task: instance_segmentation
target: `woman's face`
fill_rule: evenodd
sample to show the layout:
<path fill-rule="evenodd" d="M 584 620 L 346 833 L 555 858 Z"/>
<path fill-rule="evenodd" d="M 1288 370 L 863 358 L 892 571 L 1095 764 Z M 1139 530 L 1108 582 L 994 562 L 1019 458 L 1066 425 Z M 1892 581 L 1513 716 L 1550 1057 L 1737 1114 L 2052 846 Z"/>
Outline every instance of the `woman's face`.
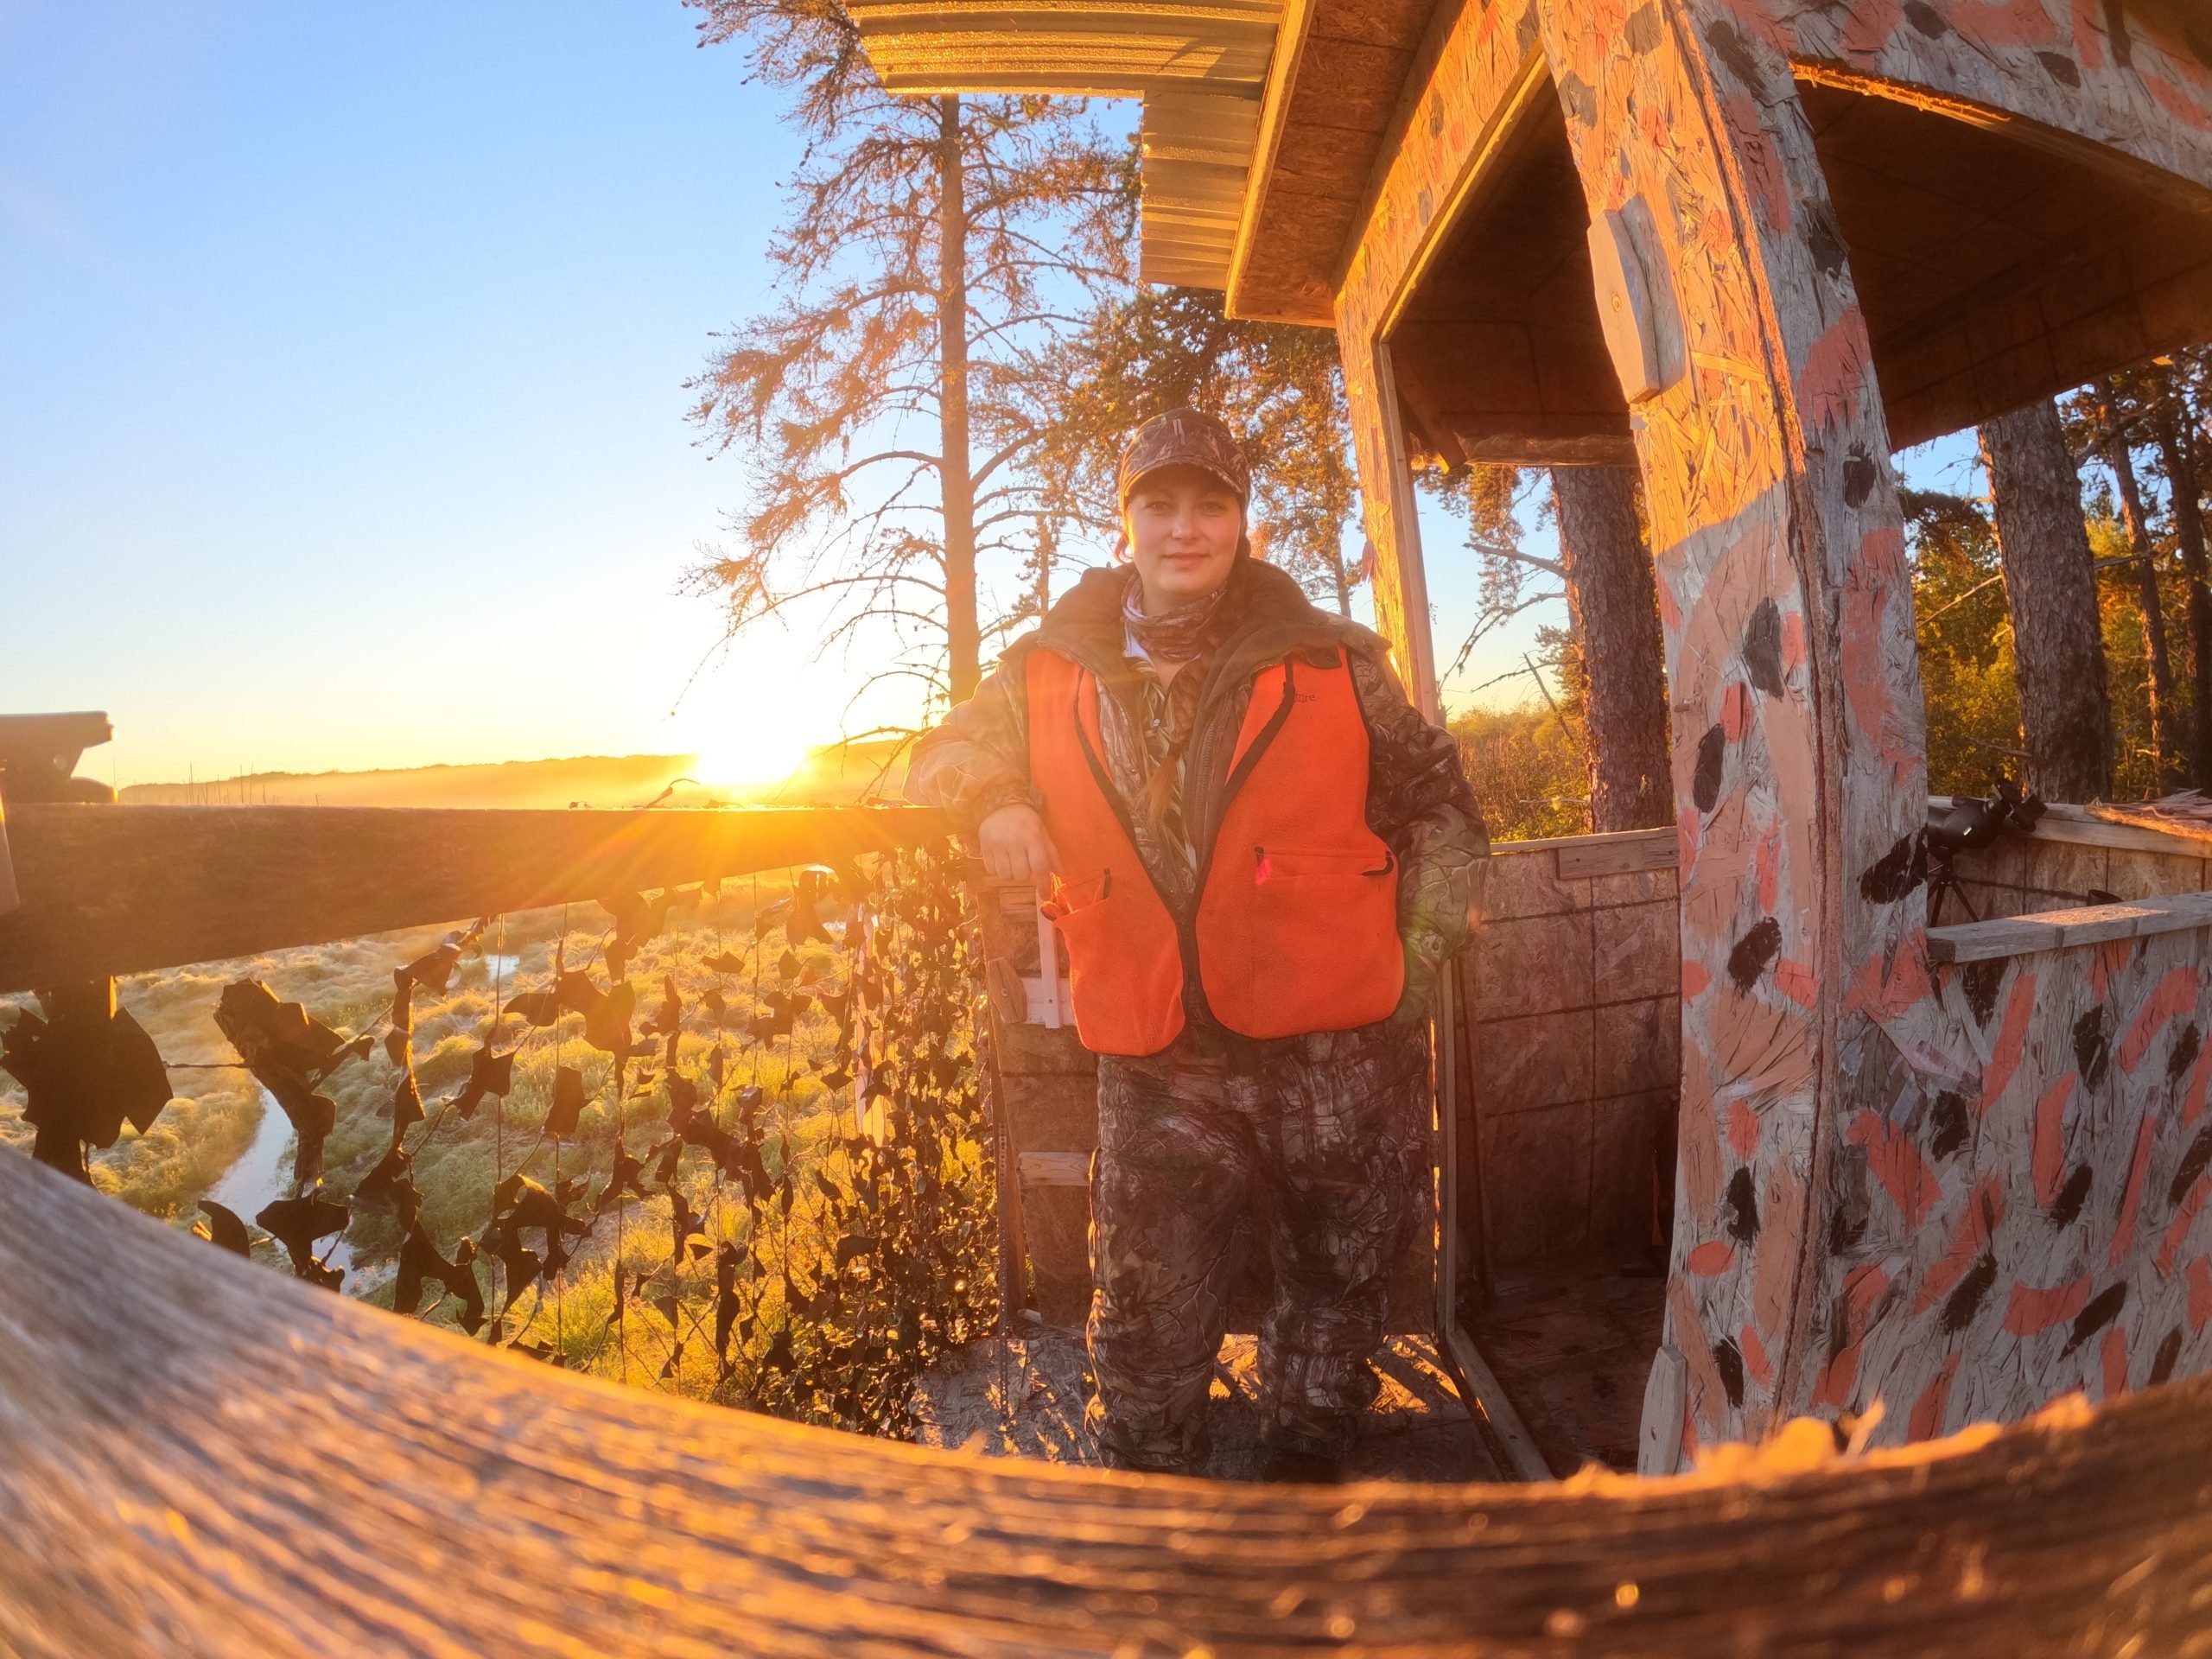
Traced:
<path fill-rule="evenodd" d="M 1147 473 L 1130 493 L 1123 509 L 1125 533 L 1142 588 L 1146 613 L 1154 613 L 1208 594 L 1226 583 L 1243 532 L 1243 505 L 1235 492 L 1213 474 L 1196 466 L 1174 465 Z"/>

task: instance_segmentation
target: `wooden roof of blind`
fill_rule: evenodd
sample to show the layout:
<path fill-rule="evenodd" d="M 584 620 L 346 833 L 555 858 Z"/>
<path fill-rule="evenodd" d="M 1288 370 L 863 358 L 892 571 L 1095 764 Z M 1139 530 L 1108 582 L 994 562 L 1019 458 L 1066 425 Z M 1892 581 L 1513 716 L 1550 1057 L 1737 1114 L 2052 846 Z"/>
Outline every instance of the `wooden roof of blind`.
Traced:
<path fill-rule="evenodd" d="M 857 0 L 849 6 L 873 63 L 888 89 L 910 92 L 997 92 L 1141 98 L 1142 204 L 1140 274 L 1147 281 L 1226 290 L 1235 315 L 1329 325 L 1344 253 L 1421 39 L 1440 6 L 1448 11 L 1465 0 Z"/>
<path fill-rule="evenodd" d="M 1142 97 L 1141 275 L 1147 281 L 1225 289 L 1260 125 L 1261 105 L 1284 0 L 1025 0 L 1018 5 L 985 0 L 933 0 L 929 3 L 861 2 L 850 8 L 875 69 L 889 90 L 918 93 L 960 92 Z"/>

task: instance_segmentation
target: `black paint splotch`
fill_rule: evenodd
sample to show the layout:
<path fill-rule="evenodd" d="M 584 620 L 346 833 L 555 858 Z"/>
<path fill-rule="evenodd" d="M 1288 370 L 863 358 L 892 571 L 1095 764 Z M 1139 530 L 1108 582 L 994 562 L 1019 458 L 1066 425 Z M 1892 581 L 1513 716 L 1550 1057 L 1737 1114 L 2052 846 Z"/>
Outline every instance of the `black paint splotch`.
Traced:
<path fill-rule="evenodd" d="M 1868 1162 L 1865 1147 L 1848 1145 L 1841 1148 L 1836 1172 L 1836 1202 L 1831 1212 L 1827 1233 L 1827 1249 L 1832 1256 L 1845 1256 L 1855 1250 L 1865 1236 L 1871 1218 L 1871 1196 L 1868 1185 Z"/>
<path fill-rule="evenodd" d="M 1946 18 L 1923 0 L 1908 0 L 1903 10 L 1906 20 L 1915 30 L 1927 39 L 1938 39 L 1951 32 L 1951 26 Z"/>
<path fill-rule="evenodd" d="M 1732 23 L 1722 19 L 1711 24 L 1705 32 L 1714 54 L 1737 79 L 1748 89 L 1761 87 L 1765 78 L 1747 37 Z"/>
<path fill-rule="evenodd" d="M 1960 976 L 1970 1007 L 1978 1026 L 1986 1027 L 1994 1011 L 1997 995 L 2004 977 L 2006 963 L 2003 959 L 1986 959 L 1967 963 Z"/>
<path fill-rule="evenodd" d="M 1556 85 L 1560 103 L 1580 124 L 1586 127 L 1595 124 L 1598 111 L 1596 93 L 1592 86 L 1570 71 L 1558 79 Z"/>
<path fill-rule="evenodd" d="M 1745 1367 L 1741 1352 L 1733 1338 L 1724 1338 L 1713 1347 L 1713 1354 L 1730 1407 L 1739 1409 L 1743 1403 L 1745 1390 Z"/>
<path fill-rule="evenodd" d="M 2183 1331 L 2177 1325 L 2164 1338 L 2155 1353 L 2146 1386 L 2157 1387 L 2171 1380 L 2177 1363 L 2183 1342 Z"/>
<path fill-rule="evenodd" d="M 2113 1284 L 2091 1300 L 2076 1318 L 2061 1354 L 2062 1357 L 2069 1355 L 2116 1318 L 2125 1305 L 2127 1291 L 2126 1281 Z"/>
<path fill-rule="evenodd" d="M 1995 1283 L 1999 1269 L 1993 1254 L 1985 1252 L 1948 1297 L 1939 1319 L 1940 1328 L 1946 1335 L 1961 1332 L 1971 1323 Z"/>
<path fill-rule="evenodd" d="M 2053 1205 L 2050 1219 L 2055 1228 L 2062 1229 L 2070 1226 L 2079 1217 L 2092 1187 L 2094 1179 L 2092 1167 L 2085 1163 L 2075 1169 L 2062 1188 Z"/>
<path fill-rule="evenodd" d="M 2084 1088 L 2094 1090 L 2105 1077 L 2109 1059 L 2108 1039 L 2104 1028 L 2102 1007 L 2090 1007 L 2075 1021 L 2072 1033 L 2077 1067 Z"/>
<path fill-rule="evenodd" d="M 2212 1164 L 2212 1123 L 2209 1123 L 2199 1133 L 2183 1155 L 2170 1188 L 2169 1203 L 2179 1205 L 2189 1190 Z"/>
<path fill-rule="evenodd" d="M 1948 1090 L 1939 1093 L 1931 1105 L 1929 1152 L 1937 1160 L 1951 1157 L 1966 1144 L 1971 1129 L 1966 1100 L 1961 1093 Z"/>
<path fill-rule="evenodd" d="M 1723 727 L 1716 722 L 1700 737 L 1694 773 L 1692 793 L 1694 803 L 1701 813 L 1710 813 L 1719 799 L 1726 753 L 1726 734 Z"/>
<path fill-rule="evenodd" d="M 2169 1083 L 2177 1083 L 2196 1060 L 2201 1051 L 2202 1039 L 2200 1027 L 2194 1020 L 2184 1027 L 2170 1056 L 2167 1068 Z"/>
<path fill-rule="evenodd" d="M 1874 458 L 1864 446 L 1854 444 L 1846 460 L 1843 476 L 1846 505 L 1854 511 L 1863 506 L 1872 495 L 1879 476 Z"/>
<path fill-rule="evenodd" d="M 1782 634 L 1780 613 L 1776 601 L 1770 596 L 1760 601 L 1746 623 L 1740 646 L 1740 654 L 1751 683 L 1758 690 L 1777 699 L 1784 695 L 1785 686 L 1781 657 Z"/>
<path fill-rule="evenodd" d="M 1748 991 L 1779 954 L 1783 933 L 1777 918 L 1768 915 L 1753 925 L 1732 946 L 1727 963 L 1730 978 L 1738 990 Z"/>
<path fill-rule="evenodd" d="M 1862 896 L 1872 903 L 1897 903 L 1924 880 L 1926 863 L 1923 837 L 1917 832 L 1898 839 L 1883 856 L 1862 873 L 1859 884 Z"/>
<path fill-rule="evenodd" d="M 1751 1173 L 1748 1166 L 1739 1166 L 1731 1178 L 1725 1194 L 1726 1231 L 1738 1243 L 1746 1245 L 1755 1243 L 1759 1232 L 1760 1222 Z"/>

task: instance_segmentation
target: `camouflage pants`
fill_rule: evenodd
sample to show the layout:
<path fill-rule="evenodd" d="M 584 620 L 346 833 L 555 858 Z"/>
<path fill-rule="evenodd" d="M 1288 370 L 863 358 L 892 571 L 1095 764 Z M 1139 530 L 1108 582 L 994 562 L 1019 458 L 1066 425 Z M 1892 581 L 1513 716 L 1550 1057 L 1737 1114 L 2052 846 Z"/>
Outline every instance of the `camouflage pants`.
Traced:
<path fill-rule="evenodd" d="M 1090 1252 L 1094 1294 L 1087 1334 L 1096 1389 L 1087 1421 L 1109 1466 L 1194 1472 L 1206 1459 L 1205 1406 L 1255 1188 L 1267 1191 L 1274 1294 L 1259 1340 L 1263 1436 L 1271 1446 L 1341 1454 L 1378 1386 L 1368 1360 L 1382 1338 L 1389 1280 L 1405 1243 L 1428 1209 L 1429 1073 L 1425 1030 L 1381 1025 L 1215 1051 L 1188 1035 L 1160 1057 L 1099 1059 L 1099 1149 L 1092 1168 Z"/>

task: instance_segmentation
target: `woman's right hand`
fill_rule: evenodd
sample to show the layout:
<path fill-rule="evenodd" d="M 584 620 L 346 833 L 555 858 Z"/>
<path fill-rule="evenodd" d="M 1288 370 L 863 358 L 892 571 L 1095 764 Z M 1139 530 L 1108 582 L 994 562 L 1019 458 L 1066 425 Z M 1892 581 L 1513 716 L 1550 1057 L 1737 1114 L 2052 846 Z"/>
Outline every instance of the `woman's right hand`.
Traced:
<path fill-rule="evenodd" d="M 1027 804 L 1016 803 L 1000 808 L 981 820 L 978 836 L 981 854 L 988 873 L 995 878 L 1012 880 L 1030 880 L 1042 887 L 1058 868 L 1060 861 L 1038 810 Z"/>

